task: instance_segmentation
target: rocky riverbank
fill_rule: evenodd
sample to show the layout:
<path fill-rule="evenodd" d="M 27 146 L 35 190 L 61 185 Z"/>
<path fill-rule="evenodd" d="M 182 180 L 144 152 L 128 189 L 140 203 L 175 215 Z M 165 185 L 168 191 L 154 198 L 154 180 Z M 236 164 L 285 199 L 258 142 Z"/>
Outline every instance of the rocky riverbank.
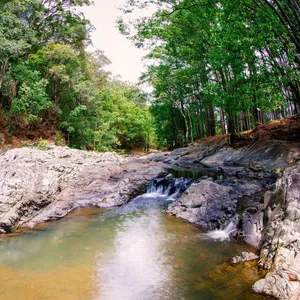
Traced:
<path fill-rule="evenodd" d="M 158 153 L 140 157 L 124 157 L 111 153 L 94 153 L 53 146 L 47 152 L 34 148 L 25 148 L 15 149 L 0 153 L 0 231 L 5 234 L 21 227 L 33 227 L 38 223 L 61 218 L 77 207 L 91 206 L 108 207 L 122 205 L 143 191 L 152 178 L 167 176 L 169 170 L 206 172 L 207 174 L 199 178 L 175 201 L 166 209 L 168 213 L 209 230 L 224 229 L 233 219 L 237 228 L 230 233 L 236 238 L 244 240 L 260 250 L 259 265 L 271 271 L 266 278 L 256 283 L 253 288 L 255 292 L 269 295 L 281 299 L 299 299 L 300 279 L 299 258 L 300 246 L 299 242 L 300 234 L 300 168 L 299 164 L 300 150 L 300 143 L 295 141 L 267 139 L 258 136 L 239 145 L 229 145 L 227 137 L 211 139 L 190 147 L 178 149 L 172 152 Z M 221 174 L 215 177 L 208 174 Z"/>
<path fill-rule="evenodd" d="M 22 227 L 33 227 L 35 224 L 63 217 L 77 207 L 92 206 L 107 207 L 120 205 L 127 202 L 134 196 L 143 191 L 151 179 L 163 171 L 162 164 L 144 159 L 127 159 L 112 153 L 95 153 L 60 147 L 52 146 L 51 150 L 45 151 L 32 148 L 22 148 L 10 150 L 0 154 L 0 232 L 5 233 L 10 232 Z"/>
<path fill-rule="evenodd" d="M 300 165 L 298 165 L 285 169 L 282 177 L 277 180 L 274 191 L 265 193 L 264 209 L 262 211 L 264 219 L 262 239 L 260 246 L 260 256 L 259 265 L 264 268 L 270 270 L 266 278 L 255 283 L 253 290 L 258 293 L 263 293 L 279 299 L 300 299 Z"/>
<path fill-rule="evenodd" d="M 216 143 L 212 142 L 175 151 L 168 157 L 167 162 L 174 168 L 194 168 L 201 165 L 212 171 L 223 172 L 225 178 L 215 180 L 205 176 L 190 186 L 183 195 L 168 207 L 167 213 L 186 220 L 209 230 L 225 228 L 228 223 L 235 219 L 237 227 L 231 234 L 244 240 L 260 250 L 259 266 L 270 270 L 266 278 L 259 281 L 253 286 L 253 291 L 280 299 L 300 299 L 300 293 L 300 225 L 300 167 L 299 163 L 300 151 L 300 144 L 297 142 L 257 139 L 252 144 L 236 149 L 228 146 L 220 140 Z"/>

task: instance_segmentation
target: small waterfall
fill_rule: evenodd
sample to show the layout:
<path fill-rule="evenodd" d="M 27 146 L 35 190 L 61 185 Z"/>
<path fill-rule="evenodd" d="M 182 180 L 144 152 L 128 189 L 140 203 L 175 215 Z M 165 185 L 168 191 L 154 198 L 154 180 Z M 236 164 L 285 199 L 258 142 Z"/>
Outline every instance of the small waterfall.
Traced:
<path fill-rule="evenodd" d="M 168 196 L 167 200 L 174 200 L 191 184 L 193 180 L 184 178 L 175 178 L 175 179 L 170 175 L 167 176 L 163 178 L 157 178 L 151 181 L 147 189 L 147 194 L 157 194 L 161 196 Z"/>
<path fill-rule="evenodd" d="M 239 219 L 238 215 L 235 215 L 231 220 L 224 228 L 225 229 L 215 230 L 211 231 L 205 234 L 208 238 L 216 240 L 223 241 L 229 240 L 231 235 L 236 231 Z"/>

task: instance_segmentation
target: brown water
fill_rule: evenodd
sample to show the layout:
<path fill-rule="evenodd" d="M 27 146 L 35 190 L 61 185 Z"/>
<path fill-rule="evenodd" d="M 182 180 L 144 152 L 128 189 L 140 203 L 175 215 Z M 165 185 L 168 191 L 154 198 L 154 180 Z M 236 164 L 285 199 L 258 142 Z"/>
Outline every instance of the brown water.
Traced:
<path fill-rule="evenodd" d="M 0 299 L 98 299 L 109 300 L 204 299 L 265 299 L 250 292 L 251 286 L 260 276 L 256 268 L 248 264 L 234 267 L 227 263 L 228 259 L 242 251 L 254 250 L 245 245 L 235 241 L 225 242 L 217 242 L 206 238 L 205 234 L 198 228 L 162 213 L 162 208 L 165 204 L 165 198 L 145 195 L 120 208 L 109 210 L 90 208 L 77 210 L 62 220 L 38 226 L 35 230 L 0 237 Z"/>

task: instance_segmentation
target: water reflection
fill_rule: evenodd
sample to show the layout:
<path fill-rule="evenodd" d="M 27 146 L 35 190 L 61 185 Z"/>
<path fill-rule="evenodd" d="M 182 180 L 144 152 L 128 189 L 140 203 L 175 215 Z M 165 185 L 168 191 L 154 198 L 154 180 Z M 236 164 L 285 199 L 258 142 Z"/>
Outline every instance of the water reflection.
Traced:
<path fill-rule="evenodd" d="M 167 293 L 169 289 L 170 279 L 170 271 L 163 254 L 162 243 L 160 237 L 163 224 L 161 215 L 157 214 L 153 214 L 150 209 L 146 214 L 139 217 L 128 218 L 123 222 L 122 227 L 118 229 L 115 239 L 113 251 L 108 254 L 101 255 L 99 261 L 97 269 L 100 282 L 99 295 L 99 299 L 115 300 L 116 299 L 132 300 L 137 299 L 167 299 Z"/>

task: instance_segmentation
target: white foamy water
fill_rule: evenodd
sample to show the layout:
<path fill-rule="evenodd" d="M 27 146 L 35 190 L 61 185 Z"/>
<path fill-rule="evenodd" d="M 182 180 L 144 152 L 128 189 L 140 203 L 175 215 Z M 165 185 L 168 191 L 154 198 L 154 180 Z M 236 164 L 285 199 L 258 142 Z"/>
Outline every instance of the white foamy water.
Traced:
<path fill-rule="evenodd" d="M 205 234 L 208 238 L 220 241 L 223 241 L 230 240 L 230 235 L 236 230 L 237 222 L 237 217 L 235 216 L 228 224 L 224 229 L 220 230 L 214 230 L 209 232 Z"/>

